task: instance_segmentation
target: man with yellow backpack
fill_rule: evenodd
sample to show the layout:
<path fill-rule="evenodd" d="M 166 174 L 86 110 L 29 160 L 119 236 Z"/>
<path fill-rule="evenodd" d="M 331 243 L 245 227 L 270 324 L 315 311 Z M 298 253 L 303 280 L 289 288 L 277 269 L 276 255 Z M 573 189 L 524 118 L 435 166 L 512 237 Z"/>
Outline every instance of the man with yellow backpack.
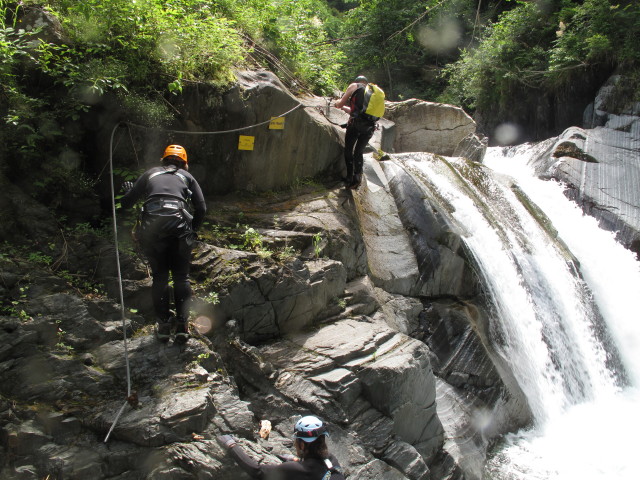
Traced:
<path fill-rule="evenodd" d="M 384 104 L 385 96 L 383 91 L 377 85 L 368 82 L 367 78 L 359 75 L 347 89 L 342 97 L 333 105 L 351 115 L 346 125 L 345 142 L 345 150 L 344 154 L 347 171 L 345 182 L 347 188 L 357 189 L 361 183 L 363 166 L 363 153 L 377 126 L 377 122 L 384 114 Z"/>

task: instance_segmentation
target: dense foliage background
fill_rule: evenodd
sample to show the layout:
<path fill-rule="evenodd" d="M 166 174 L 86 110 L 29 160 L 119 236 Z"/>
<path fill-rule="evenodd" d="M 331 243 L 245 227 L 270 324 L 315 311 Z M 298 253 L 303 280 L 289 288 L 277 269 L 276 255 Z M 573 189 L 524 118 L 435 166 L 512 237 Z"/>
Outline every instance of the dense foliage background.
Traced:
<path fill-rule="evenodd" d="M 269 67 L 295 91 L 329 95 L 344 87 L 358 74 L 364 74 L 384 88 L 391 100 L 415 97 L 458 104 L 471 113 L 488 136 L 496 123 L 510 121 L 529 126 L 547 123 L 528 136 L 539 137 L 556 131 L 575 118 L 558 113 L 560 102 L 590 97 L 608 75 L 617 69 L 626 75 L 618 86 L 620 102 L 640 98 L 640 2 L 634 0 L 191 0 L 0 0 L 0 108 L 3 155 L 15 161 L 7 174 L 20 176 L 22 167 L 43 166 L 48 176 L 40 181 L 55 184 L 60 173 L 55 161 L 42 162 L 42 151 L 54 158 L 64 158 L 64 144 L 69 141 L 70 124 L 92 109 L 102 95 L 113 95 L 132 120 L 161 125 L 172 118 L 171 98 L 189 84 L 205 82 L 224 88 L 233 81 L 233 69 L 257 66 Z M 56 39 L 22 29 L 24 15 L 43 9 L 61 24 Z"/>

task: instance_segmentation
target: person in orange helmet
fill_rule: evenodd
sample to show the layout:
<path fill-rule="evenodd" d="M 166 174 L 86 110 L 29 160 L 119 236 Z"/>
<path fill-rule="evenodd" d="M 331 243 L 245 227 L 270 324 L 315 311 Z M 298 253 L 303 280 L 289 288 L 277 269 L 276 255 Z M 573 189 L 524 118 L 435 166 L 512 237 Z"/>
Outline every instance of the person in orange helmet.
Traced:
<path fill-rule="evenodd" d="M 127 209 L 143 198 L 144 200 L 141 219 L 139 239 L 144 254 L 149 262 L 153 278 L 152 291 L 153 305 L 157 319 L 156 336 L 162 343 L 170 340 L 173 323 L 175 323 L 175 332 L 174 343 L 185 344 L 189 337 L 188 331 L 189 303 L 192 294 L 189 279 L 191 251 L 196 238 L 195 233 L 203 222 L 206 210 L 206 203 L 199 184 L 188 171 L 188 159 L 186 150 L 181 145 L 168 145 L 163 154 L 160 165 L 148 170 L 133 183 L 125 181 L 124 188 L 126 192 L 121 201 L 122 208 Z M 175 305 L 175 317 L 171 314 L 169 278 L 171 273 Z M 193 214 L 189 210 L 191 203 Z"/>

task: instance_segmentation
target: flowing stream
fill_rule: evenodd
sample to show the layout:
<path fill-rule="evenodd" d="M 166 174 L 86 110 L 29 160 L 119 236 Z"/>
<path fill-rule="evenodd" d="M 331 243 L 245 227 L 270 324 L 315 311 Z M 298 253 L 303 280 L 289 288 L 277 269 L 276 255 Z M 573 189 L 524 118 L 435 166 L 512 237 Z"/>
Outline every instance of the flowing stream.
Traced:
<path fill-rule="evenodd" d="M 537 179 L 527 164 L 536 147 L 521 147 L 512 151 L 490 147 L 484 163 L 495 175 L 483 168 L 473 168 L 456 159 L 447 159 L 448 169 L 429 162 L 405 161 L 405 165 L 448 205 L 456 222 L 465 230 L 464 238 L 484 279 L 495 307 L 494 335 L 501 347 L 500 354 L 509 362 L 532 410 L 534 421 L 531 428 L 509 435 L 491 453 L 485 468 L 484 479 L 507 480 L 629 480 L 639 478 L 635 460 L 640 428 L 640 264 L 632 253 L 616 242 L 612 233 L 601 230 L 593 218 L 583 215 L 579 207 L 564 196 L 562 184 Z"/>

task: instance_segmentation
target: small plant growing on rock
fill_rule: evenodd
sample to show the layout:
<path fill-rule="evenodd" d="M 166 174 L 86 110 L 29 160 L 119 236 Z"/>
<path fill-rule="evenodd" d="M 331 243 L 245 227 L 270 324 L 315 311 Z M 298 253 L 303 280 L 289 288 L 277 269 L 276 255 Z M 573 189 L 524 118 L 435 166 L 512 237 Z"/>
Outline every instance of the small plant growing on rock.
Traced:
<path fill-rule="evenodd" d="M 244 243 L 243 248 L 250 250 L 257 250 L 262 248 L 263 244 L 262 235 L 258 231 L 251 227 L 247 227 L 243 235 L 244 239 Z"/>
<path fill-rule="evenodd" d="M 313 237 L 312 241 L 313 241 L 314 254 L 316 258 L 319 258 L 322 250 L 322 245 L 321 245 L 323 238 L 321 233 L 316 233 Z"/>
<path fill-rule="evenodd" d="M 219 296 L 217 292 L 209 292 L 203 299 L 205 302 L 211 305 L 215 305 L 220 303 Z"/>
<path fill-rule="evenodd" d="M 287 261 L 292 259 L 296 257 L 297 253 L 297 251 L 291 246 L 286 245 L 279 253 L 278 251 L 278 256 L 281 261 Z"/>
<path fill-rule="evenodd" d="M 28 254 L 27 260 L 41 265 L 45 265 L 47 266 L 51 264 L 52 263 L 52 259 L 51 257 L 40 252 L 32 252 Z"/>
<path fill-rule="evenodd" d="M 71 354 L 75 348 L 65 343 L 64 336 L 66 333 L 61 326 L 61 320 L 55 320 L 57 332 L 56 330 L 57 339 L 57 343 L 55 344 L 55 348 L 63 353 L 67 354 Z"/>
<path fill-rule="evenodd" d="M 19 287 L 20 294 L 18 298 L 0 298 L 0 314 L 19 318 L 22 321 L 28 321 L 31 317 L 22 307 L 26 301 L 28 286 Z"/>

